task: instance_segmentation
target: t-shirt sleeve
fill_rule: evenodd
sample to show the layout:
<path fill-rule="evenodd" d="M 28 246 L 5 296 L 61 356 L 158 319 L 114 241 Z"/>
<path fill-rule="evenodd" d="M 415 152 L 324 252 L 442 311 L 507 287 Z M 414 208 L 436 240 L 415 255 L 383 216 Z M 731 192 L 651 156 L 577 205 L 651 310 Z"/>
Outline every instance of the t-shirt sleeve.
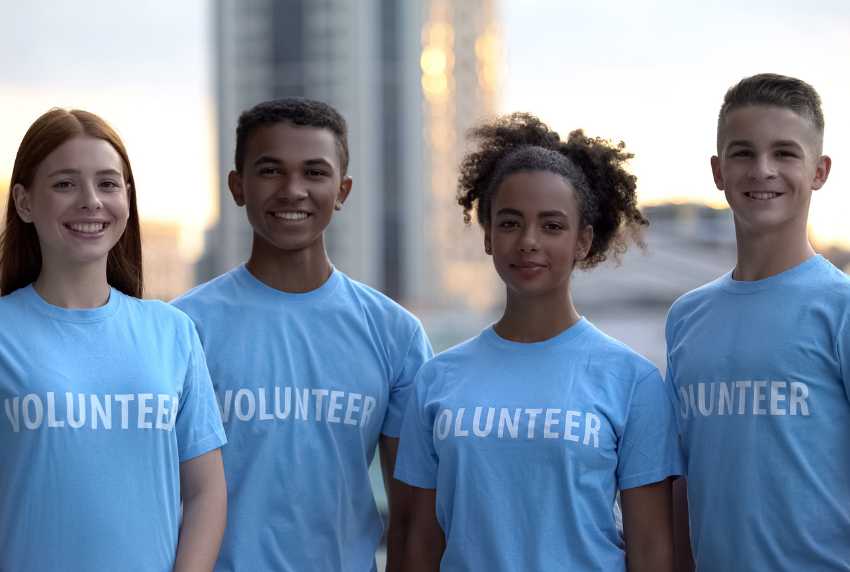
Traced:
<path fill-rule="evenodd" d="M 227 442 L 205 357 L 197 332 L 192 325 L 191 330 L 191 350 L 189 354 L 186 374 L 180 399 L 175 424 L 178 446 L 178 454 L 180 462 L 194 458 L 222 446 Z"/>
<path fill-rule="evenodd" d="M 414 392 L 409 401 L 403 424 L 394 473 L 394 477 L 410 485 L 422 488 L 436 489 L 439 460 L 436 451 L 433 434 L 433 426 L 429 421 L 425 409 L 426 383 L 420 372 L 416 379 Z"/>
<path fill-rule="evenodd" d="M 845 394 L 850 402 L 850 317 L 847 317 L 838 334 L 838 351 L 841 374 L 845 389 Z"/>
<path fill-rule="evenodd" d="M 671 324 L 672 320 L 669 314 L 665 330 L 666 352 L 666 366 L 664 380 L 665 389 L 673 407 L 677 433 L 681 434 L 680 418 L 675 414 L 678 410 L 679 406 L 675 381 L 675 370 L 671 358 L 672 335 L 671 330 Z"/>
<path fill-rule="evenodd" d="M 387 410 L 380 432 L 384 435 L 396 438 L 400 436 L 405 413 L 410 397 L 414 379 L 422 365 L 433 356 L 432 348 L 422 326 L 418 322 L 398 374 L 390 387 Z"/>
<path fill-rule="evenodd" d="M 617 473 L 619 489 L 623 490 L 660 481 L 670 476 L 683 474 L 673 407 L 663 381 L 657 370 L 653 369 L 651 373 L 637 382 L 633 393 L 626 424 L 619 442 L 619 455 Z"/>

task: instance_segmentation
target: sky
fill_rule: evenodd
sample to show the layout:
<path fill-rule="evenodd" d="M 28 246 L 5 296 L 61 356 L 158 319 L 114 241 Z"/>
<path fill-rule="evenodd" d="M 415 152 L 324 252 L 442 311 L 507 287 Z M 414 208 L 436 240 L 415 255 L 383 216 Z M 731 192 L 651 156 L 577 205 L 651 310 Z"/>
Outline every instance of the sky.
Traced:
<path fill-rule="evenodd" d="M 650 204 L 667 200 L 704 202 L 719 207 L 725 204 L 710 175 L 709 158 L 714 153 L 716 117 L 725 89 L 746 75 L 768 71 L 799 77 L 813 84 L 822 95 L 826 120 L 825 152 L 834 158 L 828 184 L 814 196 L 810 219 L 815 240 L 850 247 L 850 141 L 840 135 L 850 132 L 850 109 L 842 105 L 850 90 L 850 3 L 840 0 L 803 3 L 784 0 L 719 0 L 685 2 L 674 0 L 502 0 L 502 18 L 508 30 L 508 79 L 503 88 L 502 111 L 527 110 L 536 113 L 564 134 L 580 126 L 589 134 L 625 141 L 636 156 L 632 163 L 642 202 Z M 0 180 L 8 180 L 19 141 L 32 121 L 51 107 L 78 107 L 98 113 L 116 125 L 127 143 L 136 176 L 142 218 L 181 225 L 181 251 L 189 261 L 201 253 L 203 232 L 217 217 L 216 130 L 213 90 L 210 0 L 84 0 L 71 4 L 63 0 L 0 0 L 0 19 L 5 25 L 0 38 Z"/>
<path fill-rule="evenodd" d="M 625 141 L 635 156 L 631 169 L 638 178 L 638 192 L 642 202 L 699 201 L 719 208 L 726 205 L 723 194 L 714 187 L 709 158 L 716 153 L 716 121 L 725 90 L 743 77 L 766 71 L 797 77 L 814 85 L 821 95 L 826 122 L 824 152 L 834 159 L 827 185 L 813 196 L 809 226 L 814 240 L 850 247 L 850 143 L 850 109 L 847 105 L 850 84 L 850 2 L 823 0 L 805 3 L 785 0 L 713 0 L 709 1 L 627 0 L 503 0 L 503 16 L 508 28 L 508 80 L 503 92 L 503 111 L 532 110 L 563 134 L 582 126 L 589 135 Z"/>
<path fill-rule="evenodd" d="M 0 20 L 5 23 L 0 39 L 0 178 L 5 184 L 11 173 L 17 148 L 27 128 L 40 115 L 53 107 L 77 107 L 99 114 L 116 126 L 127 146 L 136 179 L 140 214 L 144 220 L 180 224 L 180 244 L 183 257 L 190 261 L 201 254 L 204 228 L 213 223 L 217 214 L 217 158 L 212 76 L 209 2 L 205 0 L 87 0 L 71 3 L 60 0 L 0 0 Z"/>

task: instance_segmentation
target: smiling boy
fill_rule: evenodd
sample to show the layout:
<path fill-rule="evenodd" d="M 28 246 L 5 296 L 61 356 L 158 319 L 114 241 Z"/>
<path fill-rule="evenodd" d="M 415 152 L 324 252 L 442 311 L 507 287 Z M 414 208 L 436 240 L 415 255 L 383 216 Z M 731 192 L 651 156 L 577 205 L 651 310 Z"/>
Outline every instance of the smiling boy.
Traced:
<path fill-rule="evenodd" d="M 822 153 L 824 123 L 819 94 L 806 82 L 773 74 L 760 74 L 743 80 L 728 90 L 718 119 L 718 155 L 710 159 L 716 187 L 724 192 L 734 215 L 738 252 L 736 269 L 721 278 L 680 298 L 669 311 L 666 334 L 668 352 L 667 383 L 675 397 L 687 483 L 691 545 L 697 570 L 798 571 L 850 570 L 850 323 L 850 279 L 813 251 L 807 237 L 807 218 L 812 192 L 821 188 L 828 177 L 832 161 Z"/>
<path fill-rule="evenodd" d="M 389 501 L 388 570 L 396 569 L 403 555 L 410 498 L 409 487 L 392 479 L 402 419 L 414 375 L 433 353 L 418 319 L 378 292 L 348 278 L 331 265 L 322 238 L 334 212 L 341 210 L 353 186 L 347 173 L 348 155 L 346 123 L 336 110 L 320 102 L 301 99 L 279 99 L 259 104 L 241 115 L 238 126 L 234 169 L 227 180 L 237 206 L 244 206 L 254 234 L 251 256 L 247 263 L 173 301 L 195 321 L 206 354 L 230 447 L 222 454 L 228 487 L 228 523 L 216 567 L 216 571 L 307 570 L 364 572 L 375 569 L 374 555 L 382 535 L 382 524 L 370 487 L 368 468 L 378 447 Z"/>

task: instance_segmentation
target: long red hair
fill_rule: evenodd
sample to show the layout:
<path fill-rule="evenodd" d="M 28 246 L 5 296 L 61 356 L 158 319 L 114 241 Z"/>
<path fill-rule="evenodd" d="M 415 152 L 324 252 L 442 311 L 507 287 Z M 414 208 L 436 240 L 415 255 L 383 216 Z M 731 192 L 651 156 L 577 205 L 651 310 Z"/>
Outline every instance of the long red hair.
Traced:
<path fill-rule="evenodd" d="M 18 214 L 11 191 L 16 184 L 29 187 L 39 166 L 46 157 L 67 140 L 75 136 L 83 135 L 104 140 L 110 143 L 123 160 L 128 194 L 129 216 L 124 233 L 108 254 L 107 265 L 107 283 L 127 295 L 142 298 L 143 289 L 141 236 L 134 179 L 127 151 L 115 128 L 99 116 L 84 110 L 53 108 L 37 119 L 26 132 L 18 150 L 12 173 L 6 210 L 5 229 L 0 237 L 0 296 L 7 295 L 34 282 L 40 273 L 42 260 L 39 240 L 34 225 L 23 221 Z"/>

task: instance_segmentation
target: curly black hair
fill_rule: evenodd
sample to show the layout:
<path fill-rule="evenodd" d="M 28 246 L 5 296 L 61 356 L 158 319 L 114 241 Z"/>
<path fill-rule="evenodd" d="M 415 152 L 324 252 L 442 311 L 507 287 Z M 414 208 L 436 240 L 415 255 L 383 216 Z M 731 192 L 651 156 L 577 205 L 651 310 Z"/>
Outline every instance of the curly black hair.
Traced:
<path fill-rule="evenodd" d="M 465 155 L 460 168 L 458 202 L 463 208 L 465 222 L 469 224 L 474 214 L 483 229 L 491 224 L 491 206 L 499 186 L 508 176 L 519 172 L 538 171 L 550 172 L 562 176 L 575 190 L 580 212 L 580 226 L 592 225 L 594 233 L 592 245 L 585 259 L 576 263 L 579 268 L 590 269 L 607 260 L 619 261 L 631 241 L 644 250 L 643 229 L 650 224 L 637 207 L 636 178 L 624 168 L 634 154 L 625 151 L 625 142 L 614 144 L 609 140 L 587 137 L 582 129 L 573 130 L 565 141 L 539 118 L 527 112 L 515 112 L 477 124 L 466 136 L 478 149 Z"/>
<path fill-rule="evenodd" d="M 249 138 L 261 127 L 271 126 L 278 123 L 289 122 L 297 126 L 305 126 L 330 130 L 334 135 L 340 162 L 341 177 L 346 175 L 349 161 L 349 153 L 347 139 L 347 125 L 345 120 L 337 110 L 323 102 L 302 98 L 289 97 L 271 100 L 260 103 L 242 113 L 239 118 L 236 134 L 235 165 L 237 171 L 242 173 Z"/>

